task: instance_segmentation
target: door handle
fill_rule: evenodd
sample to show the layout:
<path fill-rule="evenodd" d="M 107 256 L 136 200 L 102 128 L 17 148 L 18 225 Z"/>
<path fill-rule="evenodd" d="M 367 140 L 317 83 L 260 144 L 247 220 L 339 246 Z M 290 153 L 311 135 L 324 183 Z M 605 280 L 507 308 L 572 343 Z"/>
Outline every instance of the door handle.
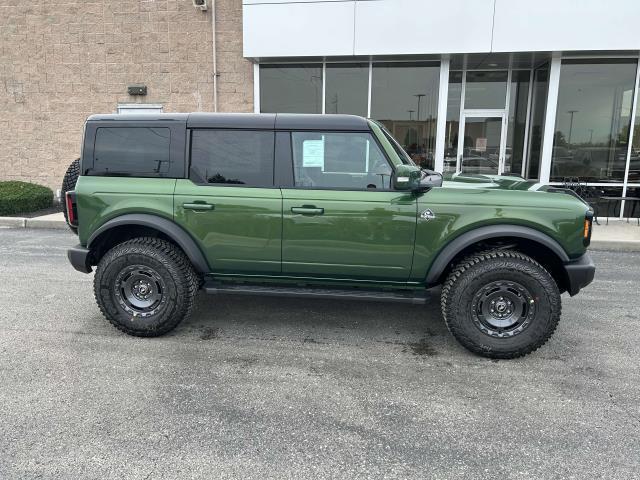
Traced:
<path fill-rule="evenodd" d="M 313 206 L 303 206 L 301 207 L 293 207 L 291 208 L 291 212 L 295 214 L 310 215 L 322 215 L 324 212 L 324 208 L 317 208 Z"/>
<path fill-rule="evenodd" d="M 204 211 L 214 210 L 215 206 L 213 204 L 203 203 L 186 203 L 182 205 L 185 210 Z"/>

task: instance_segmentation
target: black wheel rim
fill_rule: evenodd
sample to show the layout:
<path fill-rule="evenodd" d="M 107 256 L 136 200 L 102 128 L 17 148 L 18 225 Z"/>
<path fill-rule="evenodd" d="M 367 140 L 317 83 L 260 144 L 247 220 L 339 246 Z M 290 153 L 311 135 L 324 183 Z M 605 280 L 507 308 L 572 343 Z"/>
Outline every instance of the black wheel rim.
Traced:
<path fill-rule="evenodd" d="M 517 282 L 502 280 L 491 282 L 484 286 L 474 295 L 471 308 L 473 321 L 480 330 L 487 335 L 500 338 L 517 335 L 526 329 L 531 323 L 535 315 L 535 301 L 529 290 Z"/>
<path fill-rule="evenodd" d="M 166 288 L 165 283 L 158 273 L 151 267 L 143 265 L 132 265 L 123 269 L 118 275 L 115 282 L 114 289 L 115 298 L 121 307 L 128 313 L 133 316 L 148 317 L 158 313 L 164 306 L 166 302 Z"/>

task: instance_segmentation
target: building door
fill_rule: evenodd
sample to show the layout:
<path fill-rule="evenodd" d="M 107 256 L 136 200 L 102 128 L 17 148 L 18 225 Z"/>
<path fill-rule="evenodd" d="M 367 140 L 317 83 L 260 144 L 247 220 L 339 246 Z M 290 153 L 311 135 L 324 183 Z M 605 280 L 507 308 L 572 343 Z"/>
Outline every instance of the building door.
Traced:
<path fill-rule="evenodd" d="M 506 111 L 483 111 L 463 112 L 460 125 L 460 131 L 458 141 L 458 148 L 457 171 L 470 174 L 483 174 L 496 175 L 504 172 L 506 143 Z"/>

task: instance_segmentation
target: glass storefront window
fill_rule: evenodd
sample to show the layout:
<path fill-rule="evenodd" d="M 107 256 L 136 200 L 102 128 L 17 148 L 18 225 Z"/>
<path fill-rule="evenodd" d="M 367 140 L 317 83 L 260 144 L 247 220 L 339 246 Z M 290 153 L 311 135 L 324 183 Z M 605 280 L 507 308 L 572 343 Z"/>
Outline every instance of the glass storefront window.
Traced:
<path fill-rule="evenodd" d="M 513 70 L 512 75 L 510 90 L 508 121 L 508 127 L 506 144 L 504 174 L 522 175 L 522 171 L 524 148 L 527 113 L 529 88 L 530 82 L 530 70 Z"/>
<path fill-rule="evenodd" d="M 466 75 L 464 106 L 465 109 L 505 109 L 506 99 L 508 71 L 468 71 Z"/>
<path fill-rule="evenodd" d="M 528 160 L 525 174 L 525 178 L 530 179 L 538 179 L 540 175 L 540 163 L 542 151 L 542 143 L 544 131 L 544 125 L 546 110 L 549 76 L 549 65 L 546 64 L 534 71 L 534 81 L 532 95 L 528 147 Z"/>
<path fill-rule="evenodd" d="M 640 118 L 638 106 L 640 106 L 640 101 L 638 101 L 636 108 L 635 124 L 632 137 L 632 146 L 629 167 L 628 182 L 640 183 Z"/>
<path fill-rule="evenodd" d="M 326 73 L 325 113 L 330 114 L 351 114 L 363 116 L 367 117 L 368 101 L 368 64 L 326 64 Z"/>
<path fill-rule="evenodd" d="M 260 112 L 265 113 L 322 113 L 322 64 L 279 64 L 277 65 L 260 65 Z"/>
<path fill-rule="evenodd" d="M 640 217 L 640 200 L 638 201 L 626 201 L 625 204 L 624 217 L 631 218 L 636 218 Z M 625 197 L 640 198 L 640 186 L 636 187 L 631 187 L 627 188 Z"/>
<path fill-rule="evenodd" d="M 458 139 L 460 115 L 462 82 L 463 72 L 459 71 L 451 71 L 449 75 L 448 97 L 447 104 L 447 114 L 445 132 L 444 172 L 455 172 L 457 165 L 457 157 Z"/>
<path fill-rule="evenodd" d="M 551 174 L 551 181 L 561 181 L 566 177 L 576 177 L 589 182 L 623 182 L 629 138 L 630 119 L 637 62 L 623 59 L 610 60 L 566 60 L 562 62 L 552 157 Z"/>
<path fill-rule="evenodd" d="M 436 126 L 440 68 L 438 64 L 423 62 L 381 62 L 373 64 L 372 79 L 372 94 L 371 117 L 383 123 L 416 163 L 426 168 L 433 168 L 436 136 Z"/>

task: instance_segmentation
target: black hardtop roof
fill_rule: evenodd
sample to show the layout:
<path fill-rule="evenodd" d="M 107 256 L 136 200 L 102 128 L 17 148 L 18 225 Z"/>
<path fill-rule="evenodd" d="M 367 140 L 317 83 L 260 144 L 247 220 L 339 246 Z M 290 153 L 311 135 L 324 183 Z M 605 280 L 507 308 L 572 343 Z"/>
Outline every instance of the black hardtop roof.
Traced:
<path fill-rule="evenodd" d="M 370 130 L 369 124 L 365 118 L 353 115 L 335 114 L 294 114 L 284 113 L 280 114 L 224 113 L 199 113 L 149 113 L 127 114 L 104 114 L 92 115 L 86 120 L 90 122 L 99 121 L 177 121 L 186 122 L 187 128 L 219 128 L 240 129 L 329 130 L 366 131 Z"/>

